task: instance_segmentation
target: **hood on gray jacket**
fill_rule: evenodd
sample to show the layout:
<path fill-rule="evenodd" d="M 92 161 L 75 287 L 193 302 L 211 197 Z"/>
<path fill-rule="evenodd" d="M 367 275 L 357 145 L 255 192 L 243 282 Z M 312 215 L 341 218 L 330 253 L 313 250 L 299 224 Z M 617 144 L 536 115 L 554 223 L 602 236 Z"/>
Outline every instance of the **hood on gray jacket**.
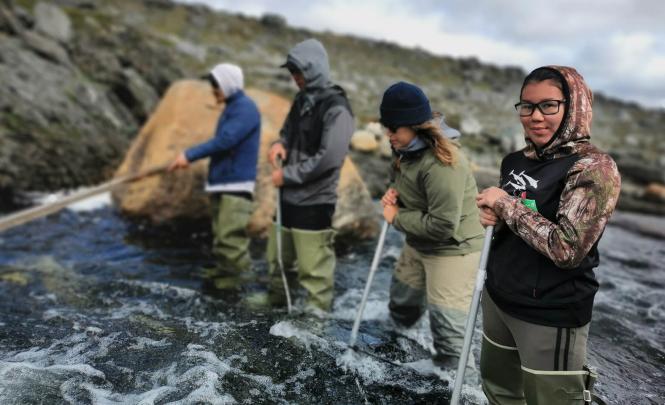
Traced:
<path fill-rule="evenodd" d="M 283 66 L 290 64 L 295 65 L 303 74 L 306 83 L 305 88 L 309 90 L 331 87 L 330 76 L 330 70 L 327 52 L 323 46 L 318 40 L 310 38 L 297 44 L 289 51 L 286 62 Z"/>

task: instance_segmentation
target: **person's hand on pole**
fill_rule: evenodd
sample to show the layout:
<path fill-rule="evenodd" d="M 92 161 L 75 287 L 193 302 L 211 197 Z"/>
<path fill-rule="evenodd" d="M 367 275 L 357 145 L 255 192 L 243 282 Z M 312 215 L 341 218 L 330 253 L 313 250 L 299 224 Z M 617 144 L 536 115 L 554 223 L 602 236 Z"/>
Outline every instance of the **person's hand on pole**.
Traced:
<path fill-rule="evenodd" d="M 389 188 L 384 195 L 381 200 L 381 203 L 383 207 L 387 206 L 388 205 L 397 205 L 397 200 L 399 196 L 399 195 L 398 191 L 392 188 Z"/>
<path fill-rule="evenodd" d="M 275 187 L 280 187 L 284 184 L 283 175 L 283 170 L 280 168 L 273 170 L 271 176 L 272 182 Z"/>
<path fill-rule="evenodd" d="M 398 214 L 399 208 L 396 204 L 393 204 L 389 205 L 385 205 L 383 209 L 383 216 L 387 223 L 392 224 L 396 215 Z"/>
<path fill-rule="evenodd" d="M 494 210 L 494 205 L 497 200 L 508 195 L 505 191 L 500 188 L 496 187 L 489 187 L 480 192 L 476 197 L 476 201 L 477 207 L 481 208 L 486 207 Z"/>
<path fill-rule="evenodd" d="M 181 152 L 176 158 L 169 166 L 167 170 L 170 172 L 181 168 L 186 168 L 189 166 L 189 162 L 184 152 Z"/>
<path fill-rule="evenodd" d="M 269 151 L 269 155 L 268 156 L 270 164 L 275 168 L 279 168 L 279 163 L 277 157 L 279 157 L 283 162 L 286 158 L 287 154 L 286 150 L 282 144 L 278 142 L 278 143 L 273 144 Z"/>
<path fill-rule="evenodd" d="M 498 222 L 498 217 L 492 209 L 486 207 L 482 207 L 479 212 L 480 222 L 484 227 L 491 226 L 495 226 Z"/>

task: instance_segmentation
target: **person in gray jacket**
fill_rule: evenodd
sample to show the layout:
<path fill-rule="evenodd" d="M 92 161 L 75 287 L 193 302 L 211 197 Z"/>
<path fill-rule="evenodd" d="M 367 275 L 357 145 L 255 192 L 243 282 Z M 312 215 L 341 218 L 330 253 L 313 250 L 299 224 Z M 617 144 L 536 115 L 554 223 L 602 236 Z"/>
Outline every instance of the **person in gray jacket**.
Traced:
<path fill-rule="evenodd" d="M 272 180 L 274 185 L 281 188 L 282 246 L 282 259 L 290 286 L 295 277 L 308 293 L 306 305 L 328 311 L 332 305 L 335 261 L 332 221 L 337 196 L 336 191 L 342 164 L 349 149 L 349 143 L 355 127 L 352 112 L 344 90 L 330 81 L 328 57 L 323 45 L 315 39 L 308 39 L 296 45 L 289 51 L 286 62 L 281 66 L 288 69 L 299 89 L 280 133 L 280 138 L 269 150 L 269 161 L 273 165 Z M 273 227 L 269 237 L 267 255 L 271 277 L 270 288 L 270 301 L 274 304 L 284 304 L 285 298 L 277 260 L 276 235 Z M 283 162 L 283 168 L 278 164 L 278 156 Z M 297 270 L 292 268 L 297 262 Z"/>

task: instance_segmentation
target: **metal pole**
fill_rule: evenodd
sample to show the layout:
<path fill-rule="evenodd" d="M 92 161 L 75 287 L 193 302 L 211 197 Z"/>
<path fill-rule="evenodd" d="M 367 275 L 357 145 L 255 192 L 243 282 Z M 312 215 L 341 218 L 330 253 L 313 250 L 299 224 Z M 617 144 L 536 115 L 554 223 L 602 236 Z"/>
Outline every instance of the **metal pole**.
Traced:
<path fill-rule="evenodd" d="M 460 357 L 450 404 L 455 405 L 459 403 L 465 371 L 467 365 L 470 349 L 473 334 L 480 300 L 486 273 L 486 267 L 489 255 L 493 230 L 494 226 L 488 226 L 485 231 L 485 237 L 480 259 L 479 267 L 477 273 L 475 286 L 469 312 L 466 323 L 465 334 L 462 351 Z"/>
<path fill-rule="evenodd" d="M 56 212 L 75 202 L 89 198 L 93 196 L 110 190 L 122 184 L 139 180 L 152 175 L 160 174 L 168 169 L 168 165 L 161 165 L 146 170 L 137 174 L 128 175 L 116 178 L 89 189 L 78 192 L 62 198 L 57 201 L 22 210 L 17 212 L 0 218 L 0 232 L 23 224 L 36 219 Z"/>
<path fill-rule="evenodd" d="M 384 221 L 382 227 L 379 239 L 372 262 L 366 283 L 360 306 L 353 326 L 349 343 L 349 347 L 354 348 L 360 324 L 361 319 L 374 275 L 378 267 L 386 236 L 389 225 L 388 222 Z"/>
<path fill-rule="evenodd" d="M 285 273 L 282 254 L 282 245 L 281 230 L 282 226 L 281 209 L 281 187 L 277 187 L 276 219 L 276 237 L 277 259 L 287 300 L 287 312 L 290 314 L 292 310 L 292 306 L 290 292 L 287 279 Z M 282 167 L 282 159 L 277 155 L 277 162 L 279 167 Z"/>

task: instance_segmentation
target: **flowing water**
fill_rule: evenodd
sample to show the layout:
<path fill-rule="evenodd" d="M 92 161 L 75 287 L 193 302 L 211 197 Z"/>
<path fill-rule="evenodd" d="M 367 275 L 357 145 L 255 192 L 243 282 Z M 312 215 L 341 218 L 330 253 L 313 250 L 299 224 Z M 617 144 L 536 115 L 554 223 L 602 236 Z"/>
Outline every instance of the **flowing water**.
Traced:
<path fill-rule="evenodd" d="M 411 329 L 399 330 L 389 319 L 387 306 L 390 272 L 399 253 L 402 237 L 391 229 L 366 309 L 358 342 L 361 348 L 398 364 L 392 364 L 359 352 L 347 351 L 347 344 L 376 242 L 360 243 L 338 252 L 335 305 L 331 314 L 310 314 L 250 305 L 248 298 L 264 291 L 267 270 L 261 242 L 251 246 L 256 275 L 242 285 L 222 294 L 210 293 L 201 277 L 201 269 L 209 265 L 209 235 L 202 233 L 175 234 L 171 231 L 145 229 L 121 219 L 108 205 L 91 210 L 68 210 L 0 234 L 0 404 L 195 404 L 448 403 L 454 372 L 437 370 L 429 359 L 430 339 L 426 317 Z M 600 367 L 599 392 L 610 404 L 665 404 L 665 262 L 665 242 L 609 226 L 600 245 L 602 260 L 597 275 L 601 282 L 590 335 L 590 363 Z M 464 387 L 464 402 L 475 404 L 486 403 L 479 386 L 469 385 Z M 477 357 L 480 329 L 476 328 L 474 350 Z"/>

